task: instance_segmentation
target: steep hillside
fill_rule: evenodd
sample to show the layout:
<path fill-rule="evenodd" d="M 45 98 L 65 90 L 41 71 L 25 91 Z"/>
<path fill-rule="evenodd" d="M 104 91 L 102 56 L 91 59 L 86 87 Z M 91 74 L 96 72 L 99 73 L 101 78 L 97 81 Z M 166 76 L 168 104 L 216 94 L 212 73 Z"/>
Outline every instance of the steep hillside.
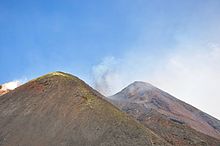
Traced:
<path fill-rule="evenodd" d="M 135 82 L 130 85 L 115 95 L 108 98 L 108 100 L 125 112 L 136 118 L 138 120 L 144 125 L 154 131 L 169 142 L 175 145 L 220 145 L 220 137 L 219 130 L 220 122 L 216 119 L 190 105 L 183 102 L 163 91 L 155 87 L 150 84 L 142 82 Z"/>
<path fill-rule="evenodd" d="M 144 146 L 149 145 L 164 146 L 171 145 L 151 131 L 132 119 L 109 103 L 103 100 L 103 97 L 79 79 L 71 75 L 60 72 L 54 72 L 33 80 L 0 97 L 0 146 L 71 146 Z"/>

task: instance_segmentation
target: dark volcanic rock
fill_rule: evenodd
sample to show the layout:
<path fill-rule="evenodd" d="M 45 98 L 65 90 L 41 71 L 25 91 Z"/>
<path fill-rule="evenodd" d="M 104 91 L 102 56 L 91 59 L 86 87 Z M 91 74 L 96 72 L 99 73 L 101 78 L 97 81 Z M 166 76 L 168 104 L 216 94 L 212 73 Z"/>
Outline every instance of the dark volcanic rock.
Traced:
<path fill-rule="evenodd" d="M 151 131 L 132 119 L 109 103 L 103 100 L 102 96 L 87 85 L 82 81 L 71 75 L 59 72 L 55 72 L 36 79 L 29 82 L 4 95 L 0 96 L 0 146 L 135 146 L 158 145 L 164 146 L 171 145 Z"/>

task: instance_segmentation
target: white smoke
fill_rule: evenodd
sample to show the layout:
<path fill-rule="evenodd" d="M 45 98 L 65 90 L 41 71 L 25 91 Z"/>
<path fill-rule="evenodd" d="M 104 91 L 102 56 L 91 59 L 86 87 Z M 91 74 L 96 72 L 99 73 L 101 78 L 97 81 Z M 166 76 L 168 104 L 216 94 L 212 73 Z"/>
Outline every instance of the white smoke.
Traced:
<path fill-rule="evenodd" d="M 117 60 L 113 57 L 107 57 L 103 59 L 102 62 L 94 67 L 93 68 L 93 77 L 95 81 L 94 84 L 94 88 L 98 90 L 100 92 L 105 95 L 108 95 L 114 92 L 116 92 L 116 87 L 115 87 L 116 85 L 118 86 L 122 85 L 121 81 L 123 80 L 120 77 L 120 73 L 117 72 L 119 63 L 119 60 Z M 114 85 L 115 85 L 115 86 L 111 86 Z"/>
<path fill-rule="evenodd" d="M 22 82 L 18 80 L 14 80 L 16 81 L 12 81 L 7 83 L 2 84 L 2 86 L 1 90 L 13 90 L 22 84 Z"/>
<path fill-rule="evenodd" d="M 208 43 L 207 42 L 206 46 L 193 46 L 197 49 L 178 49 L 174 52 L 170 52 L 166 55 L 162 56 L 157 60 L 154 58 L 149 57 L 148 53 L 143 51 L 139 53 L 128 53 L 123 57 L 119 59 L 112 57 L 108 57 L 104 59 L 101 63 L 93 67 L 94 83 L 96 89 L 102 93 L 107 96 L 114 94 L 131 83 L 137 80 L 142 81 L 149 82 L 154 85 L 172 94 L 178 98 L 201 109 L 206 112 L 210 113 L 220 119 L 220 114 L 216 112 L 220 102 L 220 92 L 217 91 L 220 86 L 220 48 L 218 44 Z"/>

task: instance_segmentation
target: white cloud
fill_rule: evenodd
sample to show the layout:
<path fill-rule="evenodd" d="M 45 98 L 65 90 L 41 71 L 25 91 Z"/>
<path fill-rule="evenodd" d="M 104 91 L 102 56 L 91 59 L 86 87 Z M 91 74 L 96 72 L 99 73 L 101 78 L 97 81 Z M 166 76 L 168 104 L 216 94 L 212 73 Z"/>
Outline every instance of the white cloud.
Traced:
<path fill-rule="evenodd" d="M 220 86 L 220 47 L 211 45 L 204 50 L 198 50 L 193 52 L 187 51 L 181 53 L 173 54 L 168 60 L 163 63 L 164 67 L 159 69 L 157 67 L 154 72 L 149 79 L 153 84 L 165 90 L 179 98 L 219 118 L 220 120 L 220 114 L 216 111 L 218 111 L 218 103 L 220 103 L 220 93 L 217 91 Z"/>
<path fill-rule="evenodd" d="M 119 91 L 124 87 L 136 80 L 140 80 L 142 81 L 149 82 L 173 95 L 182 100 L 220 119 L 220 113 L 217 112 L 220 101 L 220 92 L 217 91 L 220 86 L 220 47 L 217 45 L 219 44 L 209 43 L 205 46 L 193 45 L 191 46 L 197 49 L 178 49 L 174 52 L 170 52 L 164 56 L 152 58 L 148 55 L 147 51 L 138 52 L 132 53 L 128 53 L 123 57 L 119 59 L 112 57 L 108 57 L 104 59 L 101 63 L 93 67 L 94 83 L 94 87 L 103 94 L 108 96 L 115 93 Z M 155 58 L 159 58 L 158 60 Z"/>

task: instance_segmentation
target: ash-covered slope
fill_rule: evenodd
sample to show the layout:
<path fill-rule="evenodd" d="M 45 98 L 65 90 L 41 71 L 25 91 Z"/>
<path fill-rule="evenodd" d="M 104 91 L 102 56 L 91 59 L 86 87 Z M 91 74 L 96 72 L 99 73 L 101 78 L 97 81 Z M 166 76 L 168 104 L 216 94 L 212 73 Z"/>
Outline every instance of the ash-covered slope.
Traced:
<path fill-rule="evenodd" d="M 186 103 L 183 102 L 163 91 L 155 87 L 150 84 L 142 82 L 135 82 L 130 85 L 115 95 L 108 98 L 108 100 L 118 107 L 122 110 L 134 117 L 147 127 L 154 131 L 169 142 L 175 145 L 219 145 L 220 143 L 220 135 L 220 121 Z"/>
<path fill-rule="evenodd" d="M 60 72 L 55 72 L 36 79 L 29 82 L 4 95 L 0 96 L 0 146 L 71 146 L 135 146 L 158 145 L 169 145 L 168 143 L 148 129 L 135 121 L 109 103 L 103 100 L 103 97 L 79 79 L 71 75 Z"/>

